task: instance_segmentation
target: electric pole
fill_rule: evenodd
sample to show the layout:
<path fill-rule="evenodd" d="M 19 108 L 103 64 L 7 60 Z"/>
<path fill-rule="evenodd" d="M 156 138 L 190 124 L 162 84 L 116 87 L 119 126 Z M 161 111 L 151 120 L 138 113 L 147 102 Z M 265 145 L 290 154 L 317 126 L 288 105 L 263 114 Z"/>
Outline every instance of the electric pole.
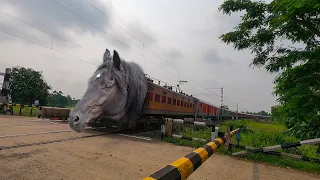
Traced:
<path fill-rule="evenodd" d="M 237 114 L 238 112 L 238 102 L 237 104 Z"/>
<path fill-rule="evenodd" d="M 7 104 L 12 103 L 11 94 L 11 83 L 12 79 L 11 74 L 11 70 L 10 68 L 6 68 L 5 71 L 5 73 L 0 73 L 1 76 L 4 76 L 3 82 L 2 84 L 2 88 L 0 90 L 0 104 L 1 102 L 3 106 L 0 107 L 2 108 L 4 108 L 0 111 L 6 113 L 7 108 Z M 13 112 L 12 106 L 10 106 L 10 112 Z"/>
<path fill-rule="evenodd" d="M 221 87 L 221 103 L 220 112 L 221 110 L 220 115 L 220 119 L 222 122 L 222 117 L 223 109 L 222 111 L 223 105 L 223 87 Z"/>
<path fill-rule="evenodd" d="M 10 87 L 11 83 L 10 85 L 11 77 L 11 70 L 10 68 L 6 68 L 5 71 L 5 73 L 0 73 L 0 75 L 4 76 L 3 82 L 2 85 L 1 94 L 0 92 L 1 99 L 1 103 L 11 103 L 12 99 L 11 98 L 11 89 Z"/>
<path fill-rule="evenodd" d="M 219 96 L 219 95 L 209 90 L 210 89 L 221 89 L 221 96 L 220 94 L 221 99 L 220 110 L 220 115 L 217 116 L 217 117 L 219 124 L 221 120 L 222 122 L 222 115 L 223 101 L 223 87 L 219 88 L 203 88 L 206 90 L 214 94 L 211 95 L 215 95 Z"/>

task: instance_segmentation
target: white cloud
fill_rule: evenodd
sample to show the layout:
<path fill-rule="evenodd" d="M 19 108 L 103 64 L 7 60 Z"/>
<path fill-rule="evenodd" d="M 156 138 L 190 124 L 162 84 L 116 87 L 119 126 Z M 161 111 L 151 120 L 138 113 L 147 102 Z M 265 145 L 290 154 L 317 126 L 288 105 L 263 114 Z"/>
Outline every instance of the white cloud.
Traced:
<path fill-rule="evenodd" d="M 218 38 L 221 34 L 229 31 L 239 22 L 239 17 L 229 17 L 217 12 L 217 8 L 224 1 L 194 1 L 188 0 L 166 1 L 149 1 L 145 0 L 133 1 L 116 0 L 116 1 L 88 0 L 119 24 L 175 67 L 173 68 L 133 38 L 112 22 L 82 0 L 58 1 L 94 24 L 106 33 L 102 32 L 73 14 L 67 11 L 52 1 L 32 0 L 28 1 L 20 0 L 14 0 L 9 2 L 0 2 L 2 10 L 53 34 L 57 35 L 102 55 L 105 48 L 116 49 L 125 60 L 136 62 L 142 66 L 145 72 L 156 78 L 174 85 L 180 80 L 187 80 L 191 82 L 180 86 L 187 92 L 216 104 L 220 104 L 220 97 L 216 95 L 208 96 L 200 95 L 206 93 L 203 88 L 214 87 L 224 87 L 224 102 L 234 110 L 238 102 L 240 110 L 257 111 L 263 110 L 270 111 L 270 106 L 275 105 L 275 100 L 272 96 L 273 86 L 272 81 L 274 76 L 266 73 L 262 70 L 253 69 L 248 67 L 252 56 L 248 51 L 236 52 L 233 48 L 222 43 Z M 76 59 L 37 45 L 29 43 L 19 38 L 9 36 L 0 32 L 1 47 L 0 64 L 1 69 L 15 65 L 25 66 L 43 71 L 45 78 L 53 88 L 78 98 L 85 92 L 87 81 L 96 67 L 83 61 Z M 52 36 L 10 18 L 0 13 L 0 29 L 51 47 L 52 41 Z M 99 65 L 102 61 L 102 57 L 73 45 L 67 43 L 55 37 L 53 43 L 53 48 Z M 130 46 L 130 49 L 106 34 L 107 33 L 111 35 Z M 220 94 L 220 90 L 215 90 L 215 94 Z M 144 55 L 148 60 L 138 54 Z M 179 74 L 176 68 L 180 70 Z M 154 61 L 156 65 L 150 61 Z"/>

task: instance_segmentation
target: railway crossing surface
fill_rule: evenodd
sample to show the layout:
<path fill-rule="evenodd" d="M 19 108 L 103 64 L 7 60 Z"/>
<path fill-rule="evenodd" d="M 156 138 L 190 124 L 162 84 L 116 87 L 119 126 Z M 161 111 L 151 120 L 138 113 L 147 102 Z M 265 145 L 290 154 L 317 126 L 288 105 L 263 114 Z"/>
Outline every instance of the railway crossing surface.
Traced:
<path fill-rule="evenodd" d="M 41 120 L 34 118 L 11 116 L 0 116 L 0 180 L 23 179 L 48 179 L 46 180 L 66 179 L 142 179 L 164 167 L 169 163 L 174 161 L 178 158 L 195 150 L 189 147 L 178 146 L 147 137 L 143 137 L 136 135 L 114 134 L 107 134 L 91 130 L 81 133 L 70 131 L 68 124 L 50 123 L 46 120 Z M 242 160 L 232 157 L 214 154 L 188 178 L 192 180 L 199 179 L 203 180 L 208 179 L 227 179 L 280 180 L 304 179 L 313 180 L 320 179 L 320 175 L 315 175 L 310 173 L 306 173 L 291 169 L 269 166 Z"/>

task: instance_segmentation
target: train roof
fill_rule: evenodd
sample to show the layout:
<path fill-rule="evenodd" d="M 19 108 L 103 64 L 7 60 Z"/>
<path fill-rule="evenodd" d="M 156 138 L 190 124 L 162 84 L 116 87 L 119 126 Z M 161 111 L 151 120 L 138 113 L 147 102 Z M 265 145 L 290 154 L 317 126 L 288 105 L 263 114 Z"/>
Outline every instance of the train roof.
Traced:
<path fill-rule="evenodd" d="M 166 89 L 164 90 L 171 91 L 173 93 L 175 93 L 187 98 L 197 98 L 191 95 L 189 96 L 190 95 L 180 93 L 168 88 L 154 83 L 155 82 L 148 81 L 148 83 L 150 83 L 154 86 L 158 87 L 159 88 Z"/>

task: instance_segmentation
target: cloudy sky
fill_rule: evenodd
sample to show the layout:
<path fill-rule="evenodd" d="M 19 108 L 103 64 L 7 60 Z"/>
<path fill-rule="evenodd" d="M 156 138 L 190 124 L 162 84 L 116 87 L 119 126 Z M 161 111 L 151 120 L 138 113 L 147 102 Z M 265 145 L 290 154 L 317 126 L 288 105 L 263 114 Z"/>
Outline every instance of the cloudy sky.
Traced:
<path fill-rule="evenodd" d="M 213 89 L 211 93 L 203 88 L 224 88 L 224 104 L 228 105 L 230 109 L 236 109 L 236 104 L 239 103 L 239 110 L 258 111 L 264 110 L 270 112 L 270 107 L 276 103 L 273 94 L 273 83 L 274 75 L 269 74 L 263 69 L 249 67 L 252 56 L 249 51 L 235 51 L 231 45 L 226 45 L 219 40 L 220 35 L 229 31 L 240 21 L 240 14 L 229 16 L 224 15 L 217 9 L 224 0 L 203 0 L 199 1 L 189 0 L 165 0 L 159 1 L 149 0 L 13 0 L 0 0 L 1 11 L 0 16 L 0 69 L 19 65 L 42 71 L 46 80 L 54 89 L 63 91 L 64 94 L 69 94 L 73 97 L 80 98 L 86 89 L 88 79 L 96 68 L 102 61 L 102 55 L 107 47 L 111 50 L 116 49 L 123 59 L 138 63 L 150 76 L 175 86 L 178 80 L 185 80 L 189 82 L 180 86 L 184 91 L 214 104 L 220 105 L 220 89 Z"/>

